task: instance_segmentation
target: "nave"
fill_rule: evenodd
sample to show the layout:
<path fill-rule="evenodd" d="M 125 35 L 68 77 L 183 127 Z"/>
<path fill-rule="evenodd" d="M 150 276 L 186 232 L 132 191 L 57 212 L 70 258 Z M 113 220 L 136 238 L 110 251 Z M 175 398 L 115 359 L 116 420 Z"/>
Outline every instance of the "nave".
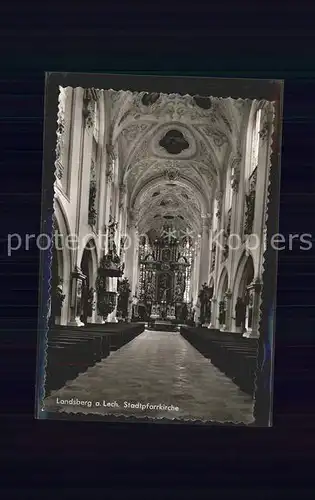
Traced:
<path fill-rule="evenodd" d="M 131 341 L 79 375 L 75 380 L 67 382 L 63 388 L 51 392 L 44 402 L 45 411 L 60 411 L 68 413 L 95 413 L 103 415 L 115 415 L 132 416 L 187 420 L 197 420 L 242 423 L 248 424 L 253 422 L 253 401 L 251 397 L 240 390 L 234 383 L 199 352 L 178 332 L 152 331 L 146 330 Z M 57 404 L 57 401 L 70 400 L 76 398 L 82 401 L 118 402 L 120 408 L 68 406 Z M 179 411 L 144 410 L 124 408 L 124 401 L 132 403 L 172 405 L 179 408 Z"/>

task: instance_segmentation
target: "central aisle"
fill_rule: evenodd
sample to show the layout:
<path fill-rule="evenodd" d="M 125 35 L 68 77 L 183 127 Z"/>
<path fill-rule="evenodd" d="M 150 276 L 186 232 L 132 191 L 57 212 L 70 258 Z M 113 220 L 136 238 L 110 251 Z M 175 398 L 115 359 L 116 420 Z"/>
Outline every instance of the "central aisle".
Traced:
<path fill-rule="evenodd" d="M 178 333 L 146 330 L 135 339 L 67 384 L 61 389 L 52 393 L 45 401 L 45 409 L 49 411 L 62 411 L 74 413 L 95 413 L 105 415 L 111 414 L 129 416 L 207 420 L 251 423 L 253 419 L 253 401 L 249 396 L 241 392 L 239 388 L 193 347 Z M 163 404 L 178 407 L 180 411 L 148 409 L 147 410 L 124 408 L 124 402 L 156 405 Z M 81 402 L 92 401 L 92 407 L 82 406 L 67 406 L 60 401 L 73 399 L 78 398 Z M 113 408 L 103 406 L 103 401 L 120 405 Z M 95 406 L 96 401 L 100 403 L 100 408 Z"/>

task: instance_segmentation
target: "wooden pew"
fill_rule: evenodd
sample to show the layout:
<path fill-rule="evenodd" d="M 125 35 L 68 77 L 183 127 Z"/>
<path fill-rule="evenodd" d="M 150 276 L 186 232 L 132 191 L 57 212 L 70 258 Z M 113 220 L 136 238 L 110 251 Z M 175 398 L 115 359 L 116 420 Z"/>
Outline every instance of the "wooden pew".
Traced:
<path fill-rule="evenodd" d="M 255 376 L 257 361 L 257 341 L 250 339 L 246 339 L 238 335 L 227 332 L 221 332 L 213 331 L 202 328 L 195 328 L 181 327 L 180 334 L 189 342 L 202 354 L 212 362 L 215 366 L 238 385 L 240 389 L 253 396 L 254 390 Z"/>
<path fill-rule="evenodd" d="M 77 327 L 57 326 L 49 331 L 48 336 L 48 340 L 46 378 L 46 394 L 52 391 L 63 387 L 68 380 L 72 380 L 91 366 L 105 358 L 109 355 L 111 351 L 115 351 L 132 340 L 144 330 L 144 326 L 137 324 L 133 325 L 127 324 L 116 324 L 94 325 L 95 324 L 84 327 Z"/>

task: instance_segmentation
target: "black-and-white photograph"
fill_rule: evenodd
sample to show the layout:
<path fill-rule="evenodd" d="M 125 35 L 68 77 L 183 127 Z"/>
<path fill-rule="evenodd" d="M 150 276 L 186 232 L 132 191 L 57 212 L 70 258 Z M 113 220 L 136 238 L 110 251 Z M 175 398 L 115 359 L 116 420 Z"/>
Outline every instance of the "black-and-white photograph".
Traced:
<path fill-rule="evenodd" d="M 280 162 L 272 166 L 271 158 L 276 129 L 274 124 L 279 112 L 275 101 L 257 97 L 183 93 L 147 91 L 145 86 L 130 90 L 125 76 L 125 84 L 119 88 L 92 86 L 58 86 L 58 107 L 55 111 L 55 164 L 47 166 L 55 171 L 54 185 L 51 258 L 48 264 L 51 272 L 45 352 L 45 370 L 41 410 L 52 414 L 110 417 L 121 417 L 168 421 L 241 424 L 253 425 L 263 296 L 270 179 L 271 168 L 280 168 Z"/>

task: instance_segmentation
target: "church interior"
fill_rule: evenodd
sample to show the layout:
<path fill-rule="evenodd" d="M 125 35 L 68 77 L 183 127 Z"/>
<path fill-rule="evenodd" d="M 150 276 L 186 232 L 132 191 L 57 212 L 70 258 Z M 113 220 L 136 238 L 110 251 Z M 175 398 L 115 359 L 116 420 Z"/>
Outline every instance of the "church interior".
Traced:
<path fill-rule="evenodd" d="M 269 171 L 275 106 L 269 101 L 158 93 L 60 87 L 57 122 L 56 173 L 53 222 L 54 240 L 51 264 L 52 271 L 46 385 L 46 395 L 69 390 L 89 372 L 104 363 L 107 380 L 123 372 L 130 381 L 136 369 L 140 378 L 130 391 L 140 384 L 145 401 L 153 385 L 157 391 L 156 398 L 171 397 L 170 383 L 178 390 L 173 393 L 183 417 L 234 421 L 251 419 L 263 280 Z M 167 388 L 157 390 L 159 371 L 169 370 Z M 200 356 L 200 387 L 196 370 L 196 356 Z M 83 393 L 97 396 L 96 383 Z M 108 391 L 114 397 L 119 398 L 108 381 Z M 183 402 L 185 394 L 191 402 L 188 410 Z M 99 388 L 109 398 L 100 380 Z M 202 392 L 204 403 L 197 399 Z M 211 386 L 216 393 L 213 402 Z"/>

